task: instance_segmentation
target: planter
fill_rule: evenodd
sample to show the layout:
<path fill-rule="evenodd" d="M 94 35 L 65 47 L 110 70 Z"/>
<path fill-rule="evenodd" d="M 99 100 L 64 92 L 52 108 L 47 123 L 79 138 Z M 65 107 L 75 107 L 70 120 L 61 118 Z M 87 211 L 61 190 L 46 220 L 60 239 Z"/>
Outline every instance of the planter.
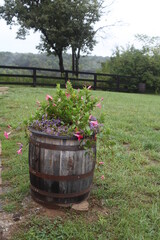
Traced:
<path fill-rule="evenodd" d="M 55 205 L 69 205 L 72 203 L 77 203 L 82 201 L 88 197 L 89 195 L 92 183 L 96 158 L 96 141 L 92 139 L 93 143 L 92 148 L 86 151 L 80 144 L 76 137 L 59 137 L 53 136 L 37 131 L 30 129 L 31 134 L 29 144 L 29 163 L 30 181 L 31 195 L 34 200 L 46 206 L 51 207 Z"/>

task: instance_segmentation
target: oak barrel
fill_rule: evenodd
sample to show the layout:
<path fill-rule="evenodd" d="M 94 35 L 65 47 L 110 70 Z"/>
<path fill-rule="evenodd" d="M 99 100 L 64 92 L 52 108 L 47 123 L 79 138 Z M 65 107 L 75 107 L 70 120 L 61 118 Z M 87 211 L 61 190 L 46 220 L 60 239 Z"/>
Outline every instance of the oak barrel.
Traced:
<path fill-rule="evenodd" d="M 30 181 L 31 195 L 34 200 L 46 206 L 51 207 L 55 205 L 68 205 L 72 203 L 77 203 L 82 201 L 88 197 L 91 188 L 93 177 L 96 159 L 96 141 L 93 139 L 91 139 L 92 147 L 88 150 L 86 150 L 83 145 L 82 147 L 76 137 L 59 136 L 54 136 L 44 133 L 30 129 L 29 152 L 29 163 Z"/>

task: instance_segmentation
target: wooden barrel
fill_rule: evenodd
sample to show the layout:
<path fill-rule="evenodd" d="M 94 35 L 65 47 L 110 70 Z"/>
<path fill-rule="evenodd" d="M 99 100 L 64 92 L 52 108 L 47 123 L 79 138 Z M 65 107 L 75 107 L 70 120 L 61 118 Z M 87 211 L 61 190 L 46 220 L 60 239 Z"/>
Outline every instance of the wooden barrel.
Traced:
<path fill-rule="evenodd" d="M 82 201 L 88 197 L 91 188 L 93 177 L 96 159 L 96 141 L 92 138 L 92 145 L 91 149 L 87 150 L 82 147 L 76 137 L 62 137 L 53 136 L 37 131 L 30 129 L 31 134 L 29 144 L 29 162 L 30 182 L 31 194 L 34 200 L 46 206 L 51 207 L 55 205 L 68 205 L 72 203 L 77 203 Z"/>

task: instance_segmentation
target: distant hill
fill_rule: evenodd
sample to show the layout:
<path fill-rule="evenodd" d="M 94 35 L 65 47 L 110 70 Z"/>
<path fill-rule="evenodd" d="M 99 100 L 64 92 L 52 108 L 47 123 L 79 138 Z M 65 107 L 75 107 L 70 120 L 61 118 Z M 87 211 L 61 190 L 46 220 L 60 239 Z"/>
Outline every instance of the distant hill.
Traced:
<path fill-rule="evenodd" d="M 1 52 L 0 52 L 0 65 L 19 66 L 32 67 L 51 68 L 55 69 L 59 69 L 58 60 L 58 58 L 54 56 L 47 56 L 46 54 L 42 53 L 42 54 L 22 53 Z M 81 56 L 80 61 L 80 65 L 79 67 L 80 71 L 88 71 L 95 72 L 99 69 L 101 68 L 101 63 L 106 61 L 108 57 L 96 56 Z M 71 70 L 71 65 L 72 61 L 71 54 L 65 54 L 63 55 L 64 59 L 64 63 L 65 69 L 70 70 Z"/>

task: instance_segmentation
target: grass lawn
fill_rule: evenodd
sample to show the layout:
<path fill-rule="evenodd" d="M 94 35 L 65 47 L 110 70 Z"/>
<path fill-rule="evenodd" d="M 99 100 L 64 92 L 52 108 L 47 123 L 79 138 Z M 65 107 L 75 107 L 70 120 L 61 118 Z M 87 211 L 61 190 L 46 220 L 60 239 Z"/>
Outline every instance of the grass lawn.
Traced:
<path fill-rule="evenodd" d="M 106 127 L 110 130 L 110 138 L 115 144 L 109 148 L 107 139 L 98 140 L 97 155 L 97 162 L 102 161 L 106 163 L 95 170 L 94 182 L 89 201 L 90 207 L 88 212 L 78 213 L 68 209 L 62 210 L 65 216 L 49 217 L 33 212 L 27 216 L 27 218 L 19 224 L 18 229 L 13 230 L 12 239 L 25 240 L 87 240 L 130 240 L 134 239 L 141 240 L 156 240 L 160 239 L 160 96 L 156 95 L 147 95 L 93 91 L 93 95 L 99 96 L 104 98 L 103 105 L 103 111 L 106 113 L 105 122 Z M 0 197 L 3 204 L 3 210 L 9 213 L 15 213 L 21 211 L 21 215 L 25 215 L 23 202 L 29 195 L 28 152 L 28 147 L 23 124 L 23 120 L 33 114 L 36 108 L 36 100 L 43 101 L 46 94 L 54 95 L 54 89 L 50 88 L 39 88 L 12 86 L 9 89 L 8 94 L 0 95 L 0 139 L 2 143 L 2 163 L 3 167 L 2 176 L 5 192 Z M 8 124 L 13 128 L 8 140 L 3 137 L 4 131 L 9 132 Z M 19 142 L 23 143 L 23 156 L 17 154 L 18 146 Z M 101 175 L 105 176 L 104 180 L 101 179 Z"/>

